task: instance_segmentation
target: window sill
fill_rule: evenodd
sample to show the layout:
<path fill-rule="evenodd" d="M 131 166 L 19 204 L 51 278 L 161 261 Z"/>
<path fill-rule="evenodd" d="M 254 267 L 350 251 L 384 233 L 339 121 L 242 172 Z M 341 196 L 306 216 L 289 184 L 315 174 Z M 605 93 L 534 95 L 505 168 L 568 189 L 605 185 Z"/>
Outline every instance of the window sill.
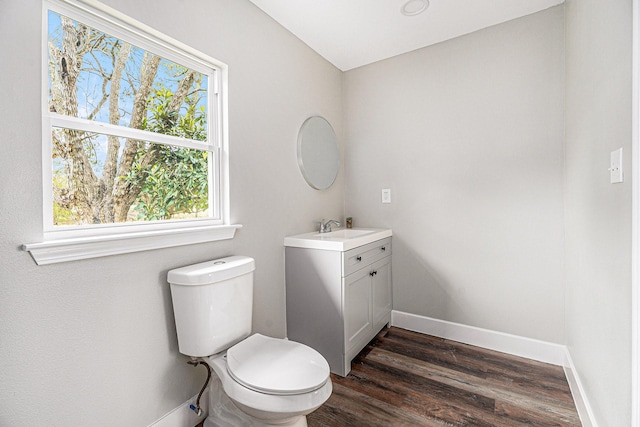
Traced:
<path fill-rule="evenodd" d="M 222 240 L 233 238 L 237 229 L 243 225 L 216 225 L 214 226 L 187 227 L 164 230 L 146 231 L 131 233 L 66 239 L 27 244 L 22 245 L 23 250 L 29 251 L 37 265 L 43 265 L 122 254 L 171 247 Z"/>

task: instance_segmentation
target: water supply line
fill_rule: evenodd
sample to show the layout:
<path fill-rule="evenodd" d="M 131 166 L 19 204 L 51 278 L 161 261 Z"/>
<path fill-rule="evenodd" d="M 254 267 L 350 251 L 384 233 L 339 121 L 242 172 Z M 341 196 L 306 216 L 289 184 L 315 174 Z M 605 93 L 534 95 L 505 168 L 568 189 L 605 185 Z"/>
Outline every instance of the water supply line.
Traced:
<path fill-rule="evenodd" d="M 195 407 L 192 403 L 189 408 L 194 411 L 199 417 L 202 413 L 202 410 L 200 406 L 200 400 L 203 394 L 206 389 L 211 378 L 211 367 L 205 362 L 201 360 L 192 360 L 186 362 L 196 368 L 199 364 L 204 365 L 207 369 L 207 378 L 204 384 L 197 397 Z"/>

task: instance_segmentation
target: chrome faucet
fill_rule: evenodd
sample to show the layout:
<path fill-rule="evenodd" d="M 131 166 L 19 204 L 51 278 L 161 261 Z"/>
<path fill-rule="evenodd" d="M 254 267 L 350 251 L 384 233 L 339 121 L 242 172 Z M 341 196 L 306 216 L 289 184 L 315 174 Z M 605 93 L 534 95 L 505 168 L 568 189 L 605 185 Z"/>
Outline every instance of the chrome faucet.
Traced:
<path fill-rule="evenodd" d="M 331 225 L 332 224 L 334 224 L 339 227 L 340 225 L 339 221 L 333 220 L 329 220 L 325 222 L 324 219 L 320 221 L 320 225 L 319 232 L 322 233 L 332 232 Z"/>

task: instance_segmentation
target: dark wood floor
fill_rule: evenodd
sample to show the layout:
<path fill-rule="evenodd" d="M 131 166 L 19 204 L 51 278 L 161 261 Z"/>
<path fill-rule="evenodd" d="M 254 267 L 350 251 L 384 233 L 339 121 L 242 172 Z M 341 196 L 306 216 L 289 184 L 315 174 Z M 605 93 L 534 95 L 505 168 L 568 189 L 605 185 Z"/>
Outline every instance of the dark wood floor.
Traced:
<path fill-rule="evenodd" d="M 308 427 L 410 426 L 581 426 L 563 370 L 559 367 L 392 327 L 381 332 L 352 363 L 352 372 L 345 378 L 332 374 L 333 394 L 323 406 L 308 416 Z"/>

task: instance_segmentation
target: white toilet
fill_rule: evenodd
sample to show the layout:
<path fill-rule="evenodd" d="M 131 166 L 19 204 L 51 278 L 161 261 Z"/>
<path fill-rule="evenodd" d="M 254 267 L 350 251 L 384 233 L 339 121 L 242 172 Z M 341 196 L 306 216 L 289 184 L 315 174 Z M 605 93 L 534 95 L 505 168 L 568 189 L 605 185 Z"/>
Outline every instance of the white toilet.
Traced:
<path fill-rule="evenodd" d="M 180 353 L 208 362 L 216 375 L 209 388 L 209 416 L 205 422 L 205 427 L 232 426 L 307 426 L 306 415 L 314 411 L 330 397 L 332 388 L 327 361 L 316 350 L 296 342 L 268 337 L 258 334 L 250 335 L 252 313 L 254 260 L 248 257 L 232 256 L 168 271 L 168 280 L 170 284 Z"/>

